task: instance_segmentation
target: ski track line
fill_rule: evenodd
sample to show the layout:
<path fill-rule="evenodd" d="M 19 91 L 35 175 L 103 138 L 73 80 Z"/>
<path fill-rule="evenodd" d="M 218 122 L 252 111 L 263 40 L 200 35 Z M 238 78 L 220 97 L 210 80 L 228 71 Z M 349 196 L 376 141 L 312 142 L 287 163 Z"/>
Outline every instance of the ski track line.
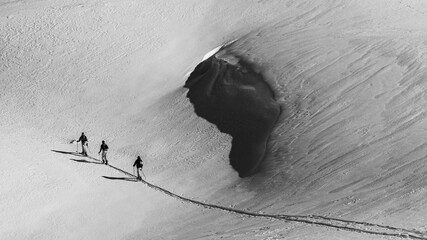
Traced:
<path fill-rule="evenodd" d="M 427 234 L 420 231 L 394 227 L 390 226 L 370 223 L 366 222 L 346 220 L 316 215 L 291 215 L 269 214 L 250 212 L 218 205 L 206 203 L 180 196 L 165 189 L 150 183 L 145 180 L 140 181 L 151 188 L 162 192 L 172 197 L 185 202 L 189 202 L 208 209 L 217 209 L 237 214 L 253 217 L 260 217 L 272 219 L 283 220 L 291 222 L 297 222 L 312 225 L 317 225 L 332 228 L 348 231 L 367 234 L 385 236 L 389 236 L 399 238 L 422 239 L 427 240 Z M 136 177 L 135 175 L 126 171 L 109 164 L 106 165 L 129 176 Z M 88 155 L 87 157 L 93 160 L 101 161 Z"/>
<path fill-rule="evenodd" d="M 229 212 L 254 217 L 260 217 L 297 222 L 314 225 L 319 225 L 332 228 L 355 232 L 377 235 L 397 237 L 400 238 L 423 239 L 427 239 L 427 236 L 421 232 L 415 230 L 411 230 L 389 226 L 356 221 L 345 220 L 315 215 L 278 215 L 249 212 L 217 205 L 205 203 L 180 196 L 160 187 L 143 180 L 140 181 L 151 188 L 162 192 L 170 196 L 186 202 L 190 202 L 197 205 L 210 209 L 218 209 Z M 108 166 L 125 174 L 136 178 L 136 176 L 130 173 L 109 164 Z"/>

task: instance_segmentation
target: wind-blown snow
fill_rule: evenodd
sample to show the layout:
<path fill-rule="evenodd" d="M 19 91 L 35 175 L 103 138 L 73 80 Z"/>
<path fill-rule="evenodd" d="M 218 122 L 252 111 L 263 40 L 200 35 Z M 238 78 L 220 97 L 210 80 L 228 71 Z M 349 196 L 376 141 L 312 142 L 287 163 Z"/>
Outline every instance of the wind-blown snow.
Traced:
<path fill-rule="evenodd" d="M 75 151 L 76 146 L 68 143 L 84 131 L 89 139 L 90 155 L 96 157 L 102 139 L 110 146 L 109 163 L 129 172 L 137 154 L 143 157 L 148 181 L 187 198 L 246 211 L 273 214 L 319 215 L 418 230 L 425 235 L 426 227 L 426 109 L 427 4 L 422 0 L 333 1 L 194 1 L 30 1 L 0 2 L 0 149 L 0 239 L 220 239 L 381 239 L 382 236 L 343 231 L 307 224 L 241 216 L 182 202 L 137 183 L 113 178 L 124 178 L 123 173 L 99 164 L 79 162 L 85 158 L 50 151 Z M 260 173 L 248 179 L 240 179 L 228 162 L 231 137 L 218 131 L 215 126 L 197 116 L 182 87 L 186 79 L 185 74 L 193 70 L 207 52 L 234 39 L 233 50 L 259 64 L 268 78 L 283 111 L 268 143 L 268 153 Z"/>

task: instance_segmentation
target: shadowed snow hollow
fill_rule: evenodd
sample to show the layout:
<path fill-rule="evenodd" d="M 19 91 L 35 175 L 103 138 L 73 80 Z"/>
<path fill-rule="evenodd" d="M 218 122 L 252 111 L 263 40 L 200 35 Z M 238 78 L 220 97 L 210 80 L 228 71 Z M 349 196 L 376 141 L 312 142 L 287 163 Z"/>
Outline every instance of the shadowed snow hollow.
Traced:
<path fill-rule="evenodd" d="M 280 107 L 275 101 L 273 92 L 263 79 L 262 75 L 254 70 L 254 68 L 247 62 L 230 53 L 224 48 L 217 53 L 200 63 L 191 74 L 185 84 L 185 87 L 189 89 L 187 96 L 194 105 L 196 113 L 200 116 L 215 124 L 220 131 L 230 134 L 233 137 L 231 150 L 229 155 L 231 164 L 234 169 L 239 172 L 239 176 L 244 177 L 251 175 L 256 171 L 265 156 L 267 140 L 277 120 L 280 113 Z"/>

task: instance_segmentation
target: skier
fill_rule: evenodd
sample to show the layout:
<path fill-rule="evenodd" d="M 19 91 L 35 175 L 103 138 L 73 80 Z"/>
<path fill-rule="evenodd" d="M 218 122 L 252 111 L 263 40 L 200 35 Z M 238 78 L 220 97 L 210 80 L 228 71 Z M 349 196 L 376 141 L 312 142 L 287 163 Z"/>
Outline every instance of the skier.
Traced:
<path fill-rule="evenodd" d="M 83 131 L 80 137 L 77 141 L 77 142 L 81 142 L 82 146 L 82 150 L 81 154 L 85 156 L 89 156 L 87 154 L 86 148 L 88 144 L 88 140 L 86 136 L 85 137 L 84 133 Z"/>
<path fill-rule="evenodd" d="M 141 158 L 140 157 L 139 155 L 132 166 L 137 168 L 137 180 L 142 180 L 141 176 L 140 175 L 139 170 L 141 170 L 142 172 L 143 163 Z"/>
<path fill-rule="evenodd" d="M 106 145 L 104 140 L 102 140 L 102 143 L 100 147 L 99 154 L 102 152 L 102 157 L 101 159 L 103 164 L 109 165 L 108 164 L 107 156 L 108 147 L 107 143 Z"/>

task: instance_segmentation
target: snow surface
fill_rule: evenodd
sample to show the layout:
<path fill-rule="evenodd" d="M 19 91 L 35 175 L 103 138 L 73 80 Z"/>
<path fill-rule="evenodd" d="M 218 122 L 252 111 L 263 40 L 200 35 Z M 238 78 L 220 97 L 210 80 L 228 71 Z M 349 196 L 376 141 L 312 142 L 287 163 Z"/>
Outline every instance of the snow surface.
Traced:
<path fill-rule="evenodd" d="M 177 199 L 140 183 L 132 182 L 126 174 L 87 158 L 52 151 L 74 152 L 77 146 L 69 143 L 84 131 L 89 139 L 90 155 L 96 157 L 102 139 L 110 146 L 108 158 L 112 165 L 129 172 L 136 156 L 141 154 L 145 163 L 144 171 L 149 182 L 189 199 L 253 213 L 297 215 L 313 215 L 390 226 L 409 230 L 427 239 L 427 165 L 427 100 L 425 92 L 427 88 L 427 2 L 420 0 L 338 0 L 228 1 L 104 0 L 38 0 L 4 1 L 0 2 L 0 177 L 0 239 L 391 239 L 395 237 L 363 233 L 315 224 L 236 214 Z M 236 39 L 233 50 L 253 60 L 267 74 L 283 112 L 269 142 L 269 153 L 260 173 L 250 178 L 240 179 L 227 163 L 231 138 L 194 113 L 182 87 L 189 73 L 211 49 Z"/>

